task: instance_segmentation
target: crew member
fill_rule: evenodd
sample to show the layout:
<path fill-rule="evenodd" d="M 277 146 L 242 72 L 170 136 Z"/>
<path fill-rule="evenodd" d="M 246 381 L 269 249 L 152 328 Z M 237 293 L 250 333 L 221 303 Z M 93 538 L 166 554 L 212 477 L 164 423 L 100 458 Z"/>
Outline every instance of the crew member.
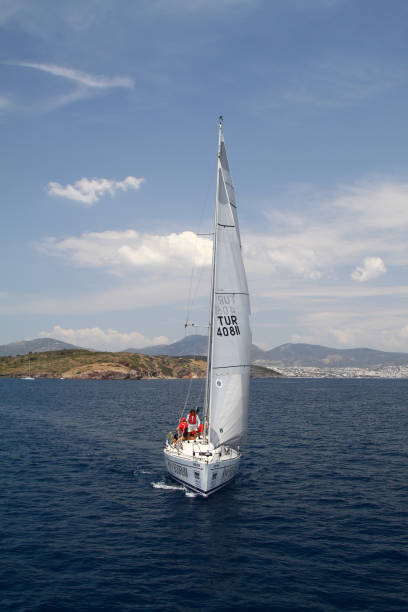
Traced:
<path fill-rule="evenodd" d="M 178 425 L 176 429 L 176 432 L 174 436 L 174 441 L 176 441 L 180 435 L 183 439 L 186 436 L 188 427 L 187 420 L 184 416 L 183 418 L 181 418 Z"/>
<path fill-rule="evenodd" d="M 200 420 L 198 415 L 195 409 L 191 409 L 187 417 L 188 433 L 190 437 L 194 438 L 200 425 Z"/>

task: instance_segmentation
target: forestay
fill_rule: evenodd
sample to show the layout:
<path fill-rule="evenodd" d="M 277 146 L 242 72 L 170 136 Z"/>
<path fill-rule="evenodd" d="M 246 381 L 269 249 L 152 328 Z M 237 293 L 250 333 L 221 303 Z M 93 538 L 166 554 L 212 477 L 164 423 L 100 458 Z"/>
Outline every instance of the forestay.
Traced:
<path fill-rule="evenodd" d="M 222 132 L 220 124 L 216 213 L 215 221 L 213 283 L 213 304 L 211 322 L 211 333 L 209 380 L 209 440 L 216 447 L 222 444 L 237 446 L 244 440 L 247 428 L 247 413 L 250 371 L 251 333 L 249 323 L 250 305 L 246 277 L 243 263 L 235 197 Z"/>

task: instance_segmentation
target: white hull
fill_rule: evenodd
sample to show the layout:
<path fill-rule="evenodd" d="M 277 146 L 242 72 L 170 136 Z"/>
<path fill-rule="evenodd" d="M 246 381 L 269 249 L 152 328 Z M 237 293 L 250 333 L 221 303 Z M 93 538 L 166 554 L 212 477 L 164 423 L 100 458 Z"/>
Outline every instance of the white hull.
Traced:
<path fill-rule="evenodd" d="M 240 453 L 233 449 L 225 446 L 215 449 L 210 445 L 193 441 L 184 441 L 179 446 L 168 443 L 164 449 L 166 467 L 170 476 L 190 489 L 202 496 L 206 497 L 228 484 L 239 471 Z"/>

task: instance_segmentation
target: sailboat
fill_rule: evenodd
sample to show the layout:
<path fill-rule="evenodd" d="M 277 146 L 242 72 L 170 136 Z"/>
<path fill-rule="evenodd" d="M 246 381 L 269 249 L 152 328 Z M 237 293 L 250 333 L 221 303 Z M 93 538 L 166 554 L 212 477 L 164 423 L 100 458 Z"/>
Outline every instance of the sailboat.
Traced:
<path fill-rule="evenodd" d="M 26 380 L 35 380 L 35 378 L 31 376 L 31 359 L 29 356 L 29 364 L 28 375 L 26 376 L 21 377 L 21 379 Z"/>
<path fill-rule="evenodd" d="M 220 116 L 219 127 L 217 181 L 213 242 L 208 351 L 203 426 L 202 431 L 192 439 L 168 437 L 164 448 L 165 464 L 171 477 L 205 498 L 228 484 L 238 472 L 241 457 L 240 446 L 246 438 L 250 373 L 251 332 L 249 322 L 250 308 L 248 288 L 242 257 L 236 202 L 223 135 L 223 122 Z"/>

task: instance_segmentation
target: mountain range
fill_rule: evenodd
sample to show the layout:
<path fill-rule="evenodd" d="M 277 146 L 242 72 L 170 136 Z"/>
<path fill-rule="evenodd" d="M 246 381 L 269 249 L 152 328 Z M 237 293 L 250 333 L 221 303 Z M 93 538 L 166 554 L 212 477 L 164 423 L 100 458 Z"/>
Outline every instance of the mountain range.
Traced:
<path fill-rule="evenodd" d="M 180 340 L 168 345 L 163 344 L 140 348 L 130 348 L 123 351 L 132 353 L 135 352 L 155 356 L 163 354 L 171 356 L 183 356 L 187 355 L 200 356 L 207 356 L 208 337 L 204 335 L 200 335 L 189 335 Z M 252 343 L 251 352 L 251 361 L 254 362 L 258 359 L 262 359 L 264 352 Z"/>
<path fill-rule="evenodd" d="M 329 368 L 334 367 L 344 367 L 365 368 L 382 365 L 401 365 L 408 364 L 408 353 L 394 353 L 365 348 L 347 349 L 339 349 L 316 345 L 301 343 L 287 343 L 266 351 L 252 344 L 251 357 L 252 363 L 263 366 L 276 367 L 296 367 L 296 366 Z M 130 348 L 123 352 L 144 354 L 152 356 L 167 355 L 172 357 L 189 356 L 207 356 L 207 336 L 201 335 L 191 335 L 171 344 L 165 345 L 158 345 L 141 348 Z M 33 340 L 16 342 L 5 345 L 0 345 L 0 356 L 12 356 L 38 352 L 55 351 L 80 348 L 73 345 L 50 338 L 40 338 Z"/>
<path fill-rule="evenodd" d="M 81 348 L 71 344 L 50 338 L 39 338 L 32 340 L 25 340 L 17 342 L 13 342 L 5 345 L 0 345 L 0 356 L 14 356 L 27 354 L 31 352 L 33 353 L 71 349 L 76 349 Z"/>
<path fill-rule="evenodd" d="M 381 351 L 367 348 L 343 349 L 336 349 L 318 345 L 313 345 L 301 343 L 287 343 L 267 351 L 263 351 L 263 356 L 255 359 L 256 363 L 277 367 L 281 366 L 289 366 L 293 367 L 298 366 L 332 368 L 337 367 L 344 367 L 365 368 L 383 365 L 401 365 L 408 364 L 408 353 L 397 353 Z"/>
<path fill-rule="evenodd" d="M 397 365 L 408 364 L 408 353 L 394 353 L 365 348 L 347 349 L 336 349 L 323 346 L 301 343 L 286 343 L 275 348 L 265 351 L 253 344 L 251 348 L 251 362 L 257 364 L 278 367 L 290 366 L 323 367 L 358 367 L 363 368 L 378 365 Z M 165 354 L 171 356 L 193 355 L 202 356 L 207 355 L 207 336 L 201 335 L 191 335 L 169 345 L 158 345 L 136 349 L 127 349 L 126 352 L 136 352 L 151 355 Z"/>

